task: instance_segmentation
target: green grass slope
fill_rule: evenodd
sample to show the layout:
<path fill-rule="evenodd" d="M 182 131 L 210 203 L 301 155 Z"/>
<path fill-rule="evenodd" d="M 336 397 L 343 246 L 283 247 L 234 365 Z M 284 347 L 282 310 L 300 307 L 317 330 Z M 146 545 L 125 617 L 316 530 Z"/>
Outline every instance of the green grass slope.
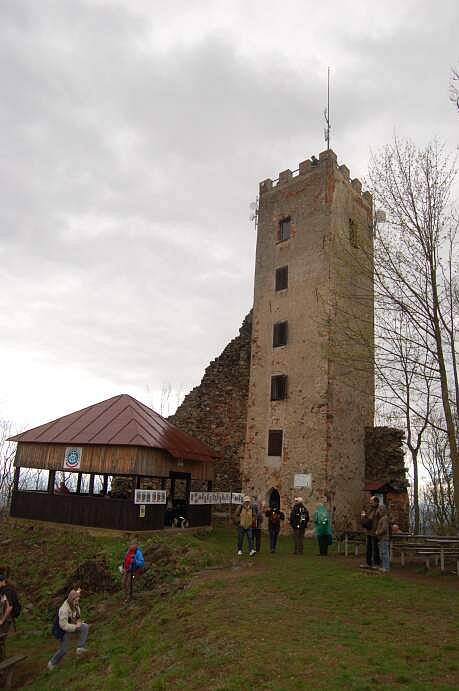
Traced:
<path fill-rule="evenodd" d="M 334 555 L 320 559 L 313 541 L 307 541 L 304 556 L 292 556 L 290 539 L 281 537 L 279 553 L 271 555 L 266 550 L 252 559 L 235 557 L 235 537 L 233 531 L 169 534 L 140 539 L 146 550 L 166 543 L 166 555 L 160 558 L 131 604 L 124 603 L 121 592 L 82 596 L 83 617 L 91 624 L 88 655 L 77 659 L 73 648 L 53 672 L 46 671 L 46 662 L 58 644 L 49 634 L 53 597 L 84 559 L 104 555 L 114 578 L 126 544 L 119 536 L 61 529 L 13 527 L 0 525 L 1 563 L 9 562 L 25 607 L 18 624 L 18 633 L 8 641 L 8 654 L 24 652 L 29 656 L 16 675 L 17 684 L 35 689 L 178 689 L 195 690 L 277 689 L 355 689 L 394 688 L 417 689 L 459 689 L 459 591 L 456 581 L 367 574 L 358 569 L 358 561 Z"/>

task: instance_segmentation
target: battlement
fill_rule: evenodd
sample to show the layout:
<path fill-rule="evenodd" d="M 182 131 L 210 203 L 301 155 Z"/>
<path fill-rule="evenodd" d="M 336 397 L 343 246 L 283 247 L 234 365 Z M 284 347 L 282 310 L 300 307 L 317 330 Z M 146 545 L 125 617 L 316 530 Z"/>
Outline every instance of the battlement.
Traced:
<path fill-rule="evenodd" d="M 367 191 L 362 193 L 362 183 L 357 177 L 351 180 L 349 168 L 343 164 L 338 166 L 337 157 L 334 151 L 330 149 L 320 152 L 318 159 L 314 156 L 301 162 L 296 170 L 292 171 L 288 169 L 280 172 L 278 179 L 266 179 L 261 182 L 259 188 L 260 195 L 271 192 L 287 185 L 299 177 L 319 172 L 324 172 L 328 173 L 331 169 L 337 172 L 341 177 L 352 189 L 356 194 L 360 196 L 365 204 L 371 207 L 373 202 L 371 193 Z"/>

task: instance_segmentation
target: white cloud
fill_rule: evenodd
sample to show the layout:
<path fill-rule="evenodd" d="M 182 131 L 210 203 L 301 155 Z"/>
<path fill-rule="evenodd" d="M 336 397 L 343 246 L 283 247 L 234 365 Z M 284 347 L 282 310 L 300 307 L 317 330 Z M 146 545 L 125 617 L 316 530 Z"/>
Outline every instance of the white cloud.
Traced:
<path fill-rule="evenodd" d="M 6 0 L 0 6 L 0 66 L 3 92 L 0 107 L 2 205 L 0 209 L 0 325 L 2 336 L 0 374 L 3 385 L 0 414 L 33 424 L 59 412 L 124 391 L 155 397 L 165 381 L 189 389 L 198 382 L 208 361 L 236 334 L 242 318 L 251 306 L 255 236 L 247 215 L 261 181 L 321 150 L 327 65 L 332 64 L 332 146 L 354 176 L 364 177 L 370 147 L 376 148 L 391 138 L 394 128 L 423 142 L 436 134 L 452 148 L 457 147 L 458 117 L 448 98 L 449 68 L 459 60 L 455 30 L 459 14 L 455 1 L 436 6 L 429 2 L 386 3 L 238 2 L 109 2 Z"/>

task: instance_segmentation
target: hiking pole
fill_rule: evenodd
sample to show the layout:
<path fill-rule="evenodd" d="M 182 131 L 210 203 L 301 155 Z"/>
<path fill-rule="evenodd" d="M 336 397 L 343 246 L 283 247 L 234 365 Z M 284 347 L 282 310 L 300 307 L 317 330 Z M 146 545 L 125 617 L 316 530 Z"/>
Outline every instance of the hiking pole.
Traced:
<path fill-rule="evenodd" d="M 132 599 L 133 591 L 133 584 L 134 572 L 131 566 L 130 572 L 130 576 L 129 593 L 129 597 L 130 601 Z"/>

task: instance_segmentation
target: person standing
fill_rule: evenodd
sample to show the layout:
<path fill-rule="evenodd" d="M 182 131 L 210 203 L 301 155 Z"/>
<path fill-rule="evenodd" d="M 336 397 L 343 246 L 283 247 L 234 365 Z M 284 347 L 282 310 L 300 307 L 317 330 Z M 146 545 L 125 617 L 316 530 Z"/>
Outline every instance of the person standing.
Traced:
<path fill-rule="evenodd" d="M 328 556 L 328 547 L 331 542 L 332 532 L 331 533 L 330 515 L 325 505 L 327 500 L 323 499 L 318 505 L 315 511 L 313 520 L 315 528 L 315 532 L 319 547 L 319 552 L 320 556 Z"/>
<path fill-rule="evenodd" d="M 59 609 L 57 620 L 53 628 L 53 633 L 60 641 L 60 646 L 58 651 L 52 656 L 48 662 L 48 669 L 52 671 L 65 655 L 66 655 L 70 639 L 74 634 L 78 634 L 78 640 L 75 654 L 80 655 L 84 654 L 87 650 L 85 646 L 88 635 L 89 625 L 81 620 L 80 603 L 81 590 L 78 588 L 70 591 L 66 599 Z"/>
<path fill-rule="evenodd" d="M 385 573 L 390 570 L 390 529 L 389 518 L 387 508 L 384 504 L 379 507 L 378 514 L 379 518 L 376 526 L 375 535 L 378 541 L 379 555 L 381 559 L 381 571 Z"/>
<path fill-rule="evenodd" d="M 265 514 L 268 518 L 268 528 L 270 544 L 270 552 L 275 553 L 282 520 L 283 522 L 285 518 L 284 514 L 279 507 L 274 507 L 268 510 L 267 510 Z"/>
<path fill-rule="evenodd" d="M 7 636 L 13 620 L 12 618 L 13 614 L 13 603 L 7 591 L 7 580 L 6 575 L 0 574 L 0 634 Z M 0 662 L 5 658 L 5 640 L 2 636 L 0 640 Z"/>
<path fill-rule="evenodd" d="M 256 498 L 254 496 L 253 511 L 254 515 L 252 529 L 254 548 L 257 553 L 260 552 L 261 544 L 261 531 L 263 520 L 263 513 L 262 508 L 258 503 Z"/>
<path fill-rule="evenodd" d="M 366 550 L 366 567 L 371 568 L 378 567 L 381 565 L 381 561 L 379 553 L 378 541 L 375 532 L 379 517 L 378 513 L 379 509 L 379 498 L 376 496 L 371 496 L 368 510 L 361 513 L 361 523 L 363 528 L 367 531 Z"/>
<path fill-rule="evenodd" d="M 303 554 L 304 535 L 309 519 L 309 514 L 306 507 L 304 505 L 302 496 L 294 499 L 294 504 L 290 516 L 290 523 L 293 531 L 294 547 L 294 554 Z"/>
<path fill-rule="evenodd" d="M 243 503 L 238 510 L 236 514 L 238 525 L 238 555 L 242 557 L 244 539 L 246 536 L 249 549 L 249 556 L 252 556 L 256 553 L 253 547 L 253 537 L 252 528 L 255 516 L 255 515 L 250 496 L 247 495 L 243 497 Z"/>
<path fill-rule="evenodd" d="M 127 597 L 128 596 L 132 596 L 131 581 L 143 573 L 145 565 L 144 557 L 142 551 L 136 542 L 132 542 L 123 560 L 123 586 Z"/>

